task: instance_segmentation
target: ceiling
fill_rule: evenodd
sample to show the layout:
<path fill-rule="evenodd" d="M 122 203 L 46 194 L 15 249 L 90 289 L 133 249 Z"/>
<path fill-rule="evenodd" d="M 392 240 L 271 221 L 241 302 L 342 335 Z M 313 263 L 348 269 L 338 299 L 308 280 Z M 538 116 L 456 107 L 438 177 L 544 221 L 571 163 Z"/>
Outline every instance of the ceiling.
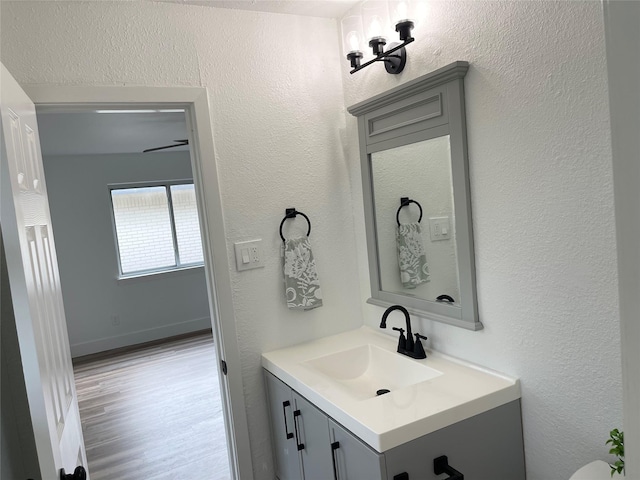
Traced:
<path fill-rule="evenodd" d="M 172 144 L 174 140 L 187 139 L 187 130 L 184 112 L 172 113 L 97 113 L 93 111 L 67 112 L 37 108 L 40 139 L 43 155 L 82 155 L 105 154 L 140 153 L 145 149 Z M 184 146 L 160 151 L 187 151 L 188 147 Z"/>
<path fill-rule="evenodd" d="M 188 138 L 184 113 L 150 113 L 100 114 L 93 111 L 61 111 L 54 109 L 38 108 L 38 119 L 43 155 L 81 155 L 139 153 L 148 148 L 172 144 L 174 140 Z M 275 13 L 339 19 L 360 0 L 147 0 L 147 1 Z M 166 151 L 186 151 L 189 147 L 177 147 Z"/>
<path fill-rule="evenodd" d="M 357 4 L 359 0 L 247 0 L 149 0 L 170 3 L 185 4 L 254 11 L 288 14 L 304 16 L 332 18 L 342 18 L 347 11 Z"/>

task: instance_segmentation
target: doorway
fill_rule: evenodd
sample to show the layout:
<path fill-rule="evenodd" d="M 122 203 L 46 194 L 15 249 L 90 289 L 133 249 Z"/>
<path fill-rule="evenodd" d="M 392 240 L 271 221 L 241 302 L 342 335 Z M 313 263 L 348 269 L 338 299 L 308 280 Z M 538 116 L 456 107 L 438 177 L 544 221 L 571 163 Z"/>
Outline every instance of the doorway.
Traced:
<path fill-rule="evenodd" d="M 40 140 L 52 221 L 55 229 L 58 262 L 89 470 L 94 480 L 125 476 L 133 469 L 145 478 L 179 478 L 199 470 L 206 479 L 225 480 L 230 477 L 214 347 L 210 334 L 195 342 L 193 334 L 211 328 L 203 254 L 184 109 L 154 108 L 134 109 L 110 108 L 66 110 L 62 107 L 37 109 Z M 192 335 L 190 341 L 177 341 L 176 335 Z"/>
<path fill-rule="evenodd" d="M 220 375 L 221 400 L 231 458 L 231 478 L 252 479 L 253 474 L 240 365 L 240 358 L 235 327 L 226 243 L 216 167 L 208 99 L 206 89 L 191 87 L 88 87 L 34 86 L 24 88 L 37 106 L 73 108 L 159 108 L 183 108 L 186 114 L 188 139 L 192 147 L 191 162 L 203 240 L 204 272 L 206 278 L 214 340 L 216 347 L 219 372 L 227 372 Z"/>

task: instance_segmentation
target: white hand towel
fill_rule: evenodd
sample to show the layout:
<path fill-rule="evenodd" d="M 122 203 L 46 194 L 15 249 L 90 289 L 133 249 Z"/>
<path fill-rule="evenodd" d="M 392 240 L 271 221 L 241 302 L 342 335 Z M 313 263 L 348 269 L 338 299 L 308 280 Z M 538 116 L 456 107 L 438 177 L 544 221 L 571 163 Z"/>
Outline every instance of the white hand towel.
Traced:
<path fill-rule="evenodd" d="M 418 285 L 430 281 L 427 261 L 425 251 L 422 240 L 421 228 L 419 223 L 415 222 L 414 223 L 402 224 L 398 226 L 396 234 L 397 250 L 401 281 L 404 288 L 413 289 Z"/>
<path fill-rule="evenodd" d="M 299 310 L 308 310 L 322 306 L 322 294 L 316 269 L 316 264 L 311 249 L 309 240 L 307 236 L 295 238 L 286 239 L 284 243 L 283 252 L 283 264 L 286 300 L 288 308 Z"/>

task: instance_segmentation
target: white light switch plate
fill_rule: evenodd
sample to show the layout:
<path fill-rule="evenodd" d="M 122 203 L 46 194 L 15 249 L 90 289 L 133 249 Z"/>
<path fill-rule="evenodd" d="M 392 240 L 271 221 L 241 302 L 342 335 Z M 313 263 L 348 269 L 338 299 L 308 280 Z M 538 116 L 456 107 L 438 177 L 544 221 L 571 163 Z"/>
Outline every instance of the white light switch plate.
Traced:
<path fill-rule="evenodd" d="M 256 239 L 256 240 L 234 243 L 237 270 L 240 271 L 257 268 L 264 267 L 262 249 L 262 239 Z"/>
<path fill-rule="evenodd" d="M 447 240 L 451 238 L 451 228 L 450 224 L 449 217 L 430 217 L 429 220 L 431 241 Z"/>

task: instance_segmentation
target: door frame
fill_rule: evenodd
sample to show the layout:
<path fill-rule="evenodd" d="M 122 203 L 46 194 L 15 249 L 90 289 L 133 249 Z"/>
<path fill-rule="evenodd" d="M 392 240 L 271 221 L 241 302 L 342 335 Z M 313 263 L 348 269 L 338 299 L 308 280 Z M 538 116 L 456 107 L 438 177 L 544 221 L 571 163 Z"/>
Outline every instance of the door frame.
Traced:
<path fill-rule="evenodd" d="M 225 420 L 232 479 L 253 480 L 253 471 L 239 349 L 237 339 L 223 212 L 218 177 L 208 91 L 204 87 L 92 86 L 21 85 L 36 106 L 79 107 L 123 107 L 130 108 L 161 104 L 163 109 L 169 105 L 185 109 L 195 190 L 202 235 L 204 260 L 212 327 L 218 363 L 221 396 Z M 227 363 L 227 375 L 222 374 L 221 359 Z"/>
<path fill-rule="evenodd" d="M 640 169 L 638 165 L 640 117 L 640 94 L 637 89 L 640 78 L 640 70 L 637 58 L 637 47 L 640 42 L 640 34 L 637 27 L 640 19 L 640 5 L 636 2 L 625 2 L 605 0 L 603 6 L 611 129 L 612 163 L 616 223 L 618 264 L 618 276 L 623 392 L 623 422 L 625 446 L 625 475 L 629 478 L 640 478 L 640 352 L 637 347 L 640 342 L 640 256 L 638 252 L 638 239 L 640 235 L 640 195 L 638 191 L 640 180 Z"/>

